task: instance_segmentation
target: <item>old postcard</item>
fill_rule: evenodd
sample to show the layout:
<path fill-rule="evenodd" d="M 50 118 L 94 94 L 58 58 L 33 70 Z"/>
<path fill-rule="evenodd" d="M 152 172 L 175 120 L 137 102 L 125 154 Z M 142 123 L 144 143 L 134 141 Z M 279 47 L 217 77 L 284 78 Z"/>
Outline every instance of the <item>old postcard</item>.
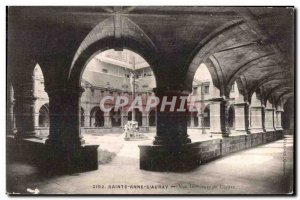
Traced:
<path fill-rule="evenodd" d="M 295 174 L 294 163 L 295 143 L 294 139 L 295 81 L 295 26 L 295 7 L 216 7 L 182 6 L 7 6 L 7 72 L 6 165 L 7 195 L 14 195 L 222 195 L 295 195 Z"/>

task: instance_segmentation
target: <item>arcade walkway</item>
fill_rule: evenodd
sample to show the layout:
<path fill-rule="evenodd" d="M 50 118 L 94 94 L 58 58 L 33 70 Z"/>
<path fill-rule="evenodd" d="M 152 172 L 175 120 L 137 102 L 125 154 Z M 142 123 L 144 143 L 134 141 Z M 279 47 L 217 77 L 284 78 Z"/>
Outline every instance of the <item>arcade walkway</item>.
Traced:
<path fill-rule="evenodd" d="M 84 173 L 68 175 L 57 177 L 41 177 L 33 166 L 22 163 L 8 163 L 7 170 L 7 180 L 13 184 L 8 184 L 7 192 L 19 192 L 26 193 L 27 188 L 35 189 L 36 188 L 43 194 L 51 193 L 62 194 L 128 194 L 132 193 L 141 194 L 153 194 L 157 193 L 164 194 L 217 194 L 221 193 L 236 194 L 272 194 L 287 193 L 291 191 L 291 185 L 293 165 L 293 138 L 287 135 L 284 140 L 280 140 L 254 148 L 235 153 L 200 166 L 196 170 L 185 173 L 162 173 L 139 170 L 138 153 L 136 146 L 139 142 L 133 142 L 125 143 L 113 161 L 110 163 L 99 166 L 99 170 Z M 141 187 L 141 186 L 150 188 L 144 190 L 132 187 Z M 120 189 L 109 189 L 108 187 L 113 185 Z M 92 188 L 96 184 L 99 188 Z M 127 189 L 123 188 L 127 185 Z"/>

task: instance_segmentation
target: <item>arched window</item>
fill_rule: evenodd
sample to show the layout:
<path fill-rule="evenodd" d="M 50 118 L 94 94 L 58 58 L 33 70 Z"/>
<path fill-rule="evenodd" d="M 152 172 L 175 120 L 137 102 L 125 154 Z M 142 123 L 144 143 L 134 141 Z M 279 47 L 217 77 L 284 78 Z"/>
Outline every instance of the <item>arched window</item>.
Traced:
<path fill-rule="evenodd" d="M 151 110 L 149 113 L 149 126 L 156 126 L 156 111 L 155 110 Z"/>
<path fill-rule="evenodd" d="M 43 107 L 42 105 L 39 111 L 39 127 L 49 127 L 49 111 L 48 104 L 44 104 Z"/>
<path fill-rule="evenodd" d="M 113 127 L 120 127 L 121 125 L 121 113 L 120 109 L 116 111 L 115 112 L 113 107 L 112 110 L 110 112 L 110 116 L 111 122 Z"/>
<path fill-rule="evenodd" d="M 104 125 L 104 113 L 101 109 L 100 111 L 100 107 L 94 107 L 91 112 L 90 119 L 90 126 L 93 127 L 103 127 Z"/>
<path fill-rule="evenodd" d="M 203 117 L 204 127 L 210 127 L 210 105 L 207 105 L 204 110 L 203 114 L 204 116 Z"/>
<path fill-rule="evenodd" d="M 229 108 L 228 113 L 228 124 L 229 128 L 234 129 L 235 118 L 235 114 L 234 107 L 232 104 Z"/>

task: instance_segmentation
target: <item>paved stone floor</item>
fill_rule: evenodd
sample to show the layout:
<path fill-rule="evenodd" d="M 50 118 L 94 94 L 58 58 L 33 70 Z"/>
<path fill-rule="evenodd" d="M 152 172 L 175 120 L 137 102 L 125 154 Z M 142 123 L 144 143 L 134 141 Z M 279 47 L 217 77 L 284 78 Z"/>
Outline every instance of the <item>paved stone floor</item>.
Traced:
<path fill-rule="evenodd" d="M 139 157 L 138 145 L 142 143 L 148 143 L 152 140 L 124 142 L 121 136 L 115 135 L 111 135 L 106 137 L 108 143 L 102 142 L 102 148 L 111 150 L 117 153 L 116 157 L 108 164 L 100 165 L 98 170 L 83 173 L 52 177 L 45 177 L 40 175 L 35 167 L 29 164 L 23 163 L 7 163 L 7 192 L 26 193 L 28 188 L 33 189 L 37 188 L 41 194 L 275 194 L 288 193 L 292 191 L 293 161 L 293 139 L 290 135 L 284 139 L 232 154 L 200 166 L 196 169 L 192 171 L 183 173 L 155 172 L 140 170 L 138 157 Z M 97 142 L 93 136 L 87 136 L 86 140 L 92 142 Z M 113 190 L 109 187 L 115 187 Z M 137 187 L 145 187 L 142 189 Z"/>

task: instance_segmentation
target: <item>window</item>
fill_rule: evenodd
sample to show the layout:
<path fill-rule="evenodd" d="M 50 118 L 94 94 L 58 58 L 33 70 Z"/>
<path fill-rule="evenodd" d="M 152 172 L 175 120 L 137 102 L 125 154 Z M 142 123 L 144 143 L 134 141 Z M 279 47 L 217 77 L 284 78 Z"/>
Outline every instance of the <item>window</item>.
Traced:
<path fill-rule="evenodd" d="M 106 69 L 102 69 L 103 74 L 104 73 L 108 73 L 108 70 Z"/>
<path fill-rule="evenodd" d="M 205 85 L 204 88 L 204 94 L 209 94 L 209 85 Z"/>
<path fill-rule="evenodd" d="M 94 96 L 94 90 L 95 89 L 91 88 L 91 96 Z"/>

